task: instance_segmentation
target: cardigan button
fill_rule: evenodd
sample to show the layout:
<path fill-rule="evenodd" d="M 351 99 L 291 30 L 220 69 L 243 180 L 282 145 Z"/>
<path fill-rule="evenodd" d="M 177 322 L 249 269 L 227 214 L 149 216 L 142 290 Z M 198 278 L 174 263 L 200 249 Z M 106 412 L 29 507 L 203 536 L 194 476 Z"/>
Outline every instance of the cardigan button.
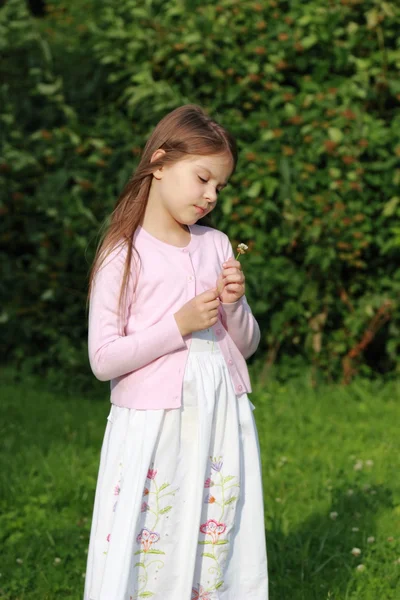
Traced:
<path fill-rule="evenodd" d="M 243 386 L 241 385 L 239 385 L 237 389 L 238 391 L 242 391 L 243 390 Z"/>
<path fill-rule="evenodd" d="M 231 366 L 233 363 L 232 359 L 229 359 L 228 362 Z"/>
<path fill-rule="evenodd" d="M 216 331 L 216 334 L 219 334 L 217 335 L 221 334 L 222 331 L 219 327 Z"/>

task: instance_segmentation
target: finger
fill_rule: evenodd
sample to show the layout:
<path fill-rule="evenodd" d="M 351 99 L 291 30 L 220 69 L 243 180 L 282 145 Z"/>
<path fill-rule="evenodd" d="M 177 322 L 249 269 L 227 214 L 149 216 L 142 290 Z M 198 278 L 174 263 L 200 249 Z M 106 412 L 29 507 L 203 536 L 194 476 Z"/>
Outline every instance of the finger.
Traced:
<path fill-rule="evenodd" d="M 241 263 L 237 260 L 235 258 L 231 258 L 229 259 L 223 263 L 222 267 L 228 266 L 230 267 L 235 266 L 240 268 L 241 267 Z"/>
<path fill-rule="evenodd" d="M 219 295 L 219 291 L 217 287 L 216 288 L 212 288 L 203 292 L 203 296 L 205 301 L 207 302 L 211 302 L 215 300 Z"/>
<path fill-rule="evenodd" d="M 242 273 L 242 270 L 237 267 L 230 267 L 226 269 L 223 269 L 223 272 L 222 270 L 223 275 L 228 275 L 232 273 Z"/>
<path fill-rule="evenodd" d="M 228 283 L 242 283 L 246 280 L 245 279 L 244 275 L 240 273 L 240 274 L 235 273 L 235 274 L 224 277 L 224 281 L 225 285 Z"/>

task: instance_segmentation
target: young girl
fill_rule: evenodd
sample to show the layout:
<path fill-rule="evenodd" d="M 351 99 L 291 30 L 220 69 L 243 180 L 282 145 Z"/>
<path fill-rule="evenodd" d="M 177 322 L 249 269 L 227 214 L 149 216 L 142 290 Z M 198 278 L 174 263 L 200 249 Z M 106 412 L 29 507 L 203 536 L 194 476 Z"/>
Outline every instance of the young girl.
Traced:
<path fill-rule="evenodd" d="M 260 330 L 245 297 L 245 277 L 227 236 L 201 219 L 216 207 L 218 195 L 236 168 L 237 152 L 233 137 L 195 105 L 183 105 L 160 120 L 147 142 L 139 166 L 119 198 L 106 233 L 96 255 L 89 283 L 89 359 L 94 375 L 101 381 L 111 380 L 111 406 L 101 451 L 88 554 L 84 600 L 131 600 L 150 597 L 156 600 L 268 600 L 268 585 L 259 446 L 252 405 L 247 394 L 252 392 L 246 362 L 259 346 Z"/>

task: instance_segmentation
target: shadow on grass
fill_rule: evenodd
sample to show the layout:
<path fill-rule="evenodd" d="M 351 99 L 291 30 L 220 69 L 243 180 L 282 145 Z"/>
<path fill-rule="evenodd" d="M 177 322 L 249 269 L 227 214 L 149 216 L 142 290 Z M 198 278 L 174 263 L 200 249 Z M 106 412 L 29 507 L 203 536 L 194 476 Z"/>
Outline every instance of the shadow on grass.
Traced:
<path fill-rule="evenodd" d="M 374 489 L 353 488 L 350 496 L 347 487 L 333 490 L 331 507 L 326 513 L 312 515 L 295 531 L 287 535 L 283 534 L 284 524 L 281 520 L 272 521 L 272 526 L 266 533 L 268 555 L 270 590 L 269 600 L 344 600 L 356 586 L 357 580 L 361 573 L 356 571 L 356 567 L 364 562 L 364 556 L 370 545 L 366 538 L 376 536 L 376 520 L 380 511 L 393 506 L 392 491 L 382 486 L 375 486 Z M 352 548 L 361 548 L 361 554 L 357 557 L 352 554 Z M 329 514 L 338 512 L 338 516 L 333 519 Z"/>

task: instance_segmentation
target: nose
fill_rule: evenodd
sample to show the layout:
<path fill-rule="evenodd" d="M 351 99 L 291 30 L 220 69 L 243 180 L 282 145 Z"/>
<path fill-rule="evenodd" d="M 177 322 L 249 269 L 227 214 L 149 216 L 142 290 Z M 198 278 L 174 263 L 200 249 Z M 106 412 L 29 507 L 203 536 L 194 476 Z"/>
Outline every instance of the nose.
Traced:
<path fill-rule="evenodd" d="M 205 193 L 205 199 L 211 204 L 217 201 L 217 192 L 211 188 L 211 190 L 209 187 Z"/>

